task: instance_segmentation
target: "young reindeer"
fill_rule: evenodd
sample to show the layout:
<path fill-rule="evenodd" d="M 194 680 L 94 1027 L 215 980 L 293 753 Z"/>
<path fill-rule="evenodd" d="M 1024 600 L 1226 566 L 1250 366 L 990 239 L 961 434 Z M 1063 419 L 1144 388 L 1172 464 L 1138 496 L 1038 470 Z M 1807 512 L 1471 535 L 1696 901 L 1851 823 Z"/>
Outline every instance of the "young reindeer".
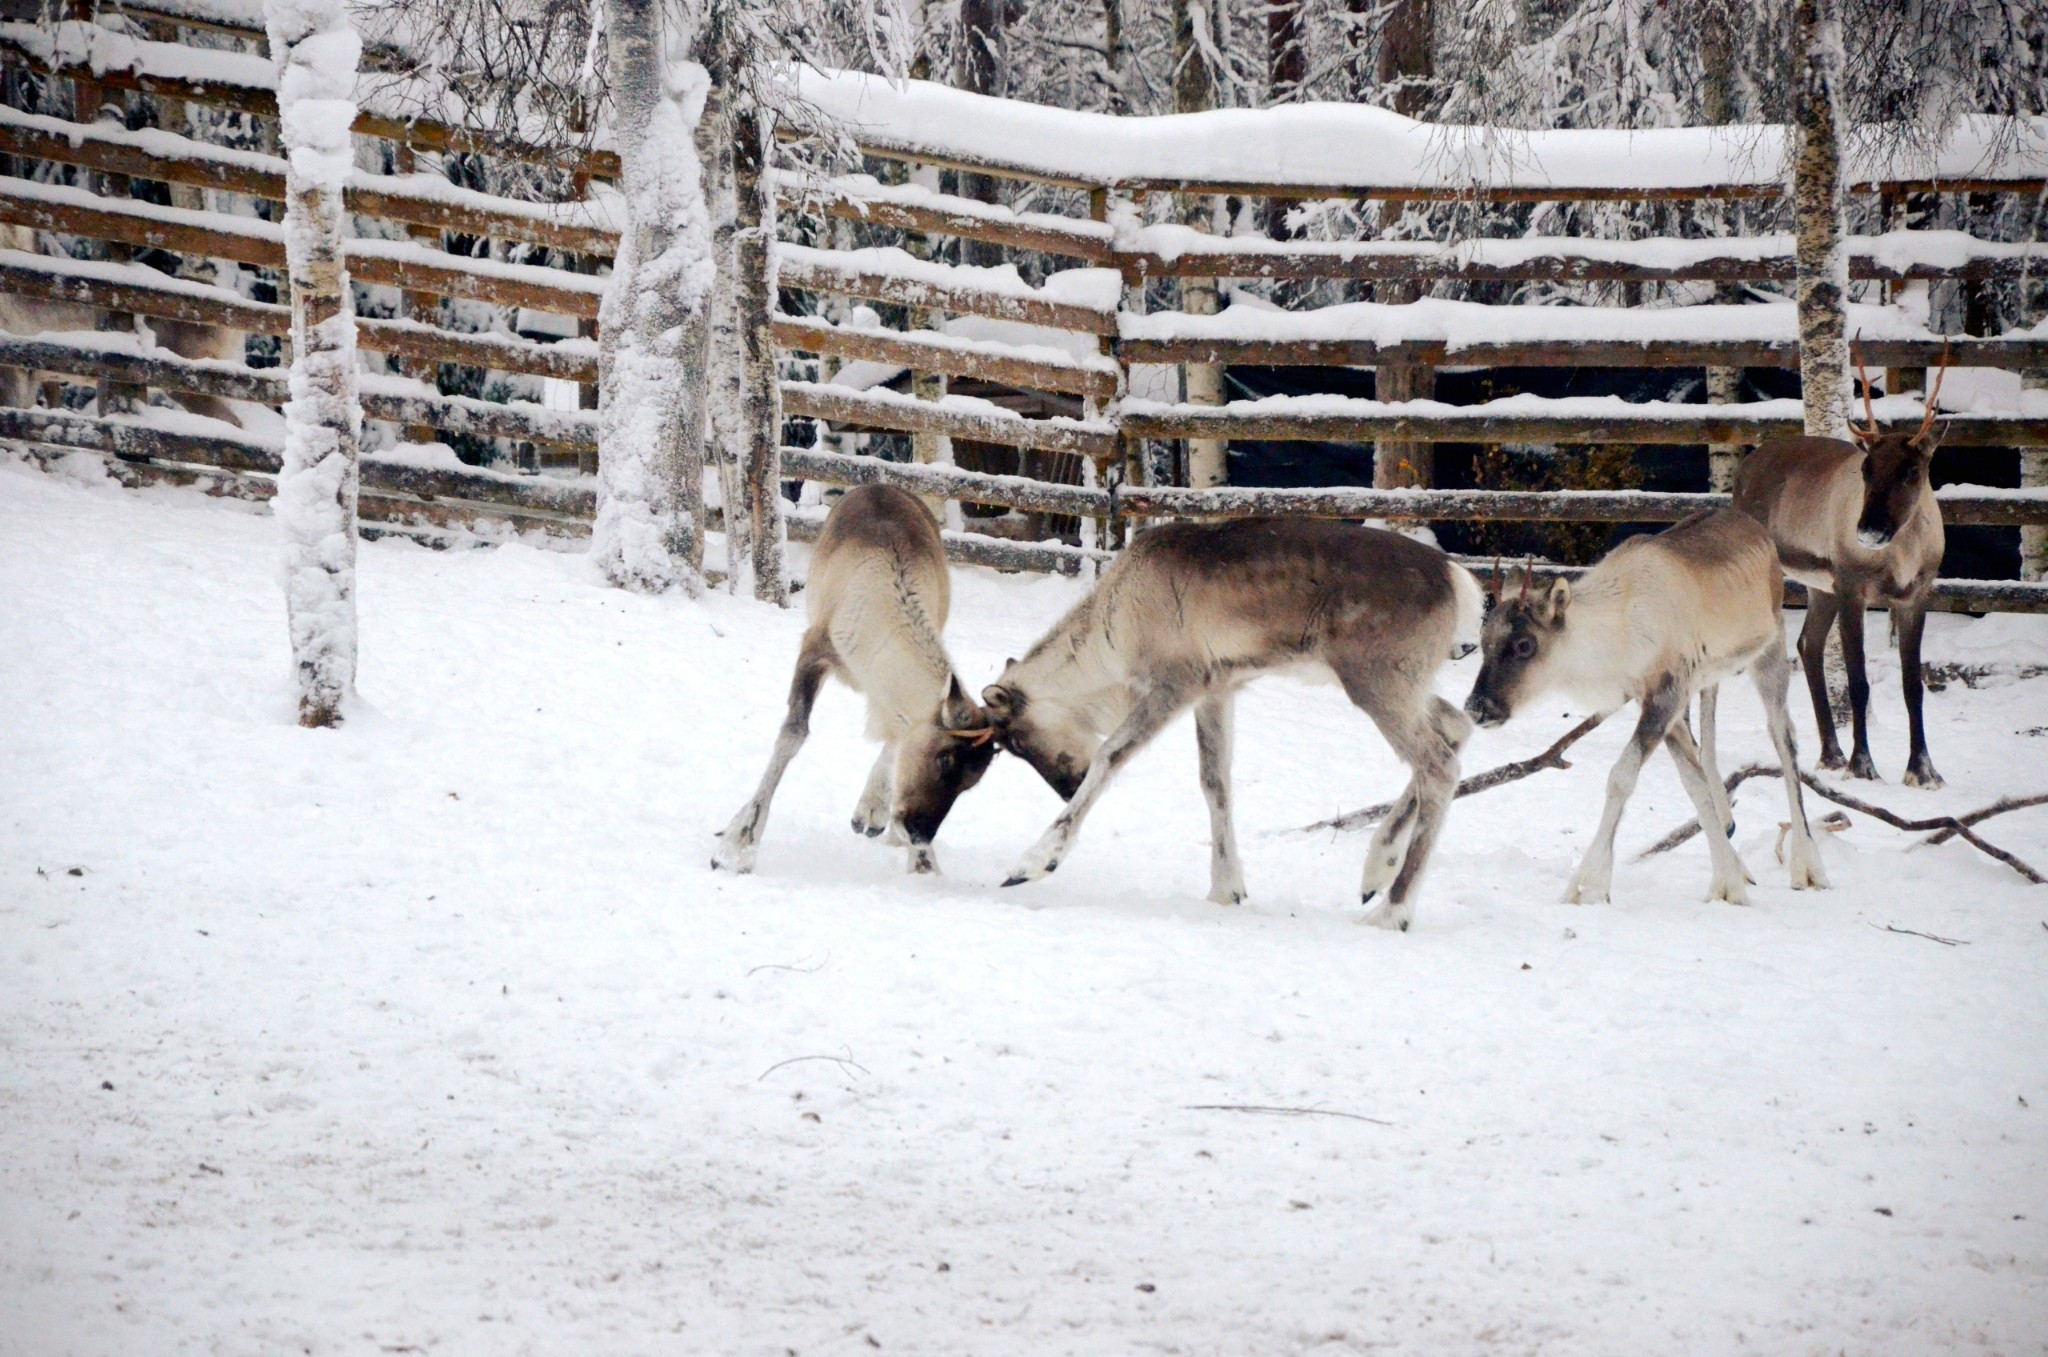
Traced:
<path fill-rule="evenodd" d="M 919 498 L 892 486 L 864 485 L 848 491 L 829 514 L 815 548 L 806 592 L 808 620 L 789 693 L 787 715 L 758 790 L 721 835 L 711 865 L 741 873 L 752 871 L 772 799 L 784 771 L 808 735 L 810 710 L 828 673 L 867 697 L 867 734 L 883 744 L 853 817 L 855 831 L 909 843 L 909 870 L 918 874 L 937 870 L 932 841 L 957 797 L 979 781 L 995 755 L 994 733 L 981 709 L 964 696 L 940 638 L 950 606 L 950 580 L 937 522 Z"/>
<path fill-rule="evenodd" d="M 1234 691 L 1261 674 L 1293 670 L 1334 677 L 1413 771 L 1403 799 L 1373 839 L 1363 871 L 1362 901 L 1386 889 L 1388 898 L 1363 921 L 1405 931 L 1412 920 L 1416 890 L 1458 779 L 1458 751 L 1471 731 L 1470 721 L 1431 692 L 1433 678 L 1459 636 L 1475 632 L 1484 598 L 1471 575 L 1434 548 L 1391 533 L 1324 521 L 1264 518 L 1157 526 L 1137 536 L 1090 594 L 982 695 L 1003 746 L 1028 761 L 1068 804 L 1004 884 L 1015 885 L 1046 876 L 1064 859 L 1083 820 L 1118 768 L 1185 707 L 1195 706 L 1200 772 L 1212 828 L 1211 900 L 1228 905 L 1245 897 L 1231 814 L 1229 776 Z"/>
<path fill-rule="evenodd" d="M 1607 713 L 1634 699 L 1641 707 L 1635 733 L 1608 777 L 1605 809 L 1598 829 L 1564 895 L 1567 902 L 1606 901 L 1610 895 L 1615 833 L 1643 763 L 1661 741 L 1669 749 L 1703 827 L 1714 865 L 1709 898 L 1745 904 L 1748 875 L 1728 839 L 1731 813 L 1714 758 L 1714 699 L 1721 679 L 1746 669 L 1762 700 L 1785 781 L 1791 820 L 1791 886 L 1822 889 L 1828 885 L 1804 814 L 1794 741 L 1785 705 L 1790 669 L 1785 653 L 1781 617 L 1782 576 L 1769 538 L 1757 520 L 1732 509 L 1691 516 L 1660 535 L 1628 539 L 1573 585 L 1562 578 L 1534 589 L 1529 570 L 1505 590 L 1488 615 L 1482 633 L 1483 664 L 1464 709 L 1484 727 L 1497 727 L 1545 692 L 1558 688 L 1594 711 Z M 1696 746 L 1682 718 L 1694 692 L 1702 694 L 1702 746 Z"/>
<path fill-rule="evenodd" d="M 1763 443 L 1744 461 L 1735 478 L 1733 504 L 1767 526 L 1785 573 L 1809 589 L 1808 613 L 1798 644 L 1820 734 L 1820 768 L 1845 768 L 1831 712 L 1823 664 L 1829 627 L 1839 619 L 1853 724 L 1853 753 L 1845 765 L 1851 777 L 1878 778 L 1868 745 L 1866 714 L 1869 691 L 1864 648 L 1864 613 L 1873 601 L 1884 600 L 1896 622 L 1910 745 L 1905 785 L 1933 789 L 1943 785 L 1927 750 L 1923 720 L 1922 636 L 1928 603 L 1946 545 L 1942 517 L 1929 480 L 1929 464 L 1939 441 L 1933 429 L 1946 352 L 1920 424 L 1912 433 L 1886 433 L 1877 426 L 1859 352 L 1856 365 L 1863 377 L 1866 423 L 1852 429 L 1853 442 L 1811 436 Z"/>

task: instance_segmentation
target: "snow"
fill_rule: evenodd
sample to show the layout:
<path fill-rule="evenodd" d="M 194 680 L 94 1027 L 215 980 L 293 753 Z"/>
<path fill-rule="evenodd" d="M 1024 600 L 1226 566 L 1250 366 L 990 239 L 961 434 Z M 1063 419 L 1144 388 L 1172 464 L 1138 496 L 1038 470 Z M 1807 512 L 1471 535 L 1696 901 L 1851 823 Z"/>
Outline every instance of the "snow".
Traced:
<path fill-rule="evenodd" d="M 1754 781 L 1737 793 L 1738 846 L 1760 881 L 1749 909 L 1703 904 L 1699 842 L 1647 865 L 1626 856 L 1691 814 L 1667 759 L 1652 760 L 1626 823 L 1614 906 L 1557 905 L 1628 722 L 1610 722 L 1555 771 L 1454 807 L 1412 934 L 1389 937 L 1350 923 L 1363 837 L 1274 833 L 1394 794 L 1399 766 L 1335 689 L 1266 681 L 1239 702 L 1236 781 L 1252 903 L 1206 904 L 1206 828 L 1187 720 L 1132 762 L 1054 878 L 1013 892 L 995 886 L 1057 804 L 1021 763 L 1001 759 L 940 835 L 941 878 L 916 880 L 845 824 L 870 762 L 856 694 L 828 685 L 750 878 L 709 873 L 710 837 L 749 793 L 772 741 L 802 616 L 735 599 L 634 596 L 604 587 L 586 557 L 364 544 L 361 715 L 339 733 L 294 728 L 269 525 L 257 510 L 180 491 L 123 492 L 0 465 L 0 1074 L 0 1306 L 11 1342 L 40 1356 L 309 1351 L 799 1353 L 976 1352 L 2024 1352 L 2048 1329 L 2042 893 L 1960 843 L 1925 850 L 1865 819 L 1821 844 L 1835 891 L 1791 894 L 1770 854 L 1783 793 Z M 1857 784 L 1858 793 L 1919 815 L 2040 789 L 2043 679 L 1929 693 L 1930 740 L 1951 785 L 1936 794 Z M 949 649 L 977 686 L 1075 600 L 1073 583 L 958 570 Z M 2048 662 L 2048 621 L 1931 619 L 1933 660 Z M 1563 712 L 1474 737 L 1469 769 L 1535 752 L 1574 719 Z M 1895 778 L 1906 746 L 1889 652 L 1875 660 L 1877 757 Z M 1724 763 L 1768 750 L 1752 699 L 1722 703 Z M 1983 825 L 1995 843 L 2048 860 L 2048 810 Z M 1216 1104 L 1314 1108 L 1380 1120 L 1199 1110 Z M 1472 660 L 1448 668 L 1440 689 L 1462 697 Z"/>
<path fill-rule="evenodd" d="M 801 269 L 808 275 L 830 274 L 848 277 L 860 274 L 877 274 L 926 285 L 936 290 L 961 288 L 1013 299 L 1054 302 L 1086 307 L 1107 313 L 1116 309 L 1121 295 L 1121 276 L 1112 269 L 1072 269 L 1050 274 L 1042 287 L 1033 287 L 1022 278 L 1014 264 L 983 266 L 955 265 L 920 259 L 897 247 L 872 247 L 844 250 L 829 250 L 778 242 L 774 251 L 781 266 Z"/>
<path fill-rule="evenodd" d="M 1119 315 L 1120 337 L 1125 340 L 1338 341 L 1370 342 L 1383 346 L 1421 342 L 1445 342 L 1450 353 L 1474 345 L 1570 342 L 1698 342 L 1731 341 L 1795 344 L 1799 335 L 1794 303 L 1660 307 L 1501 306 L 1432 298 L 1404 304 L 1348 303 L 1306 311 L 1285 311 L 1254 298 L 1242 298 L 1214 315 L 1163 312 Z M 1869 339 L 1938 340 L 1943 337 L 1927 328 L 1923 307 L 1851 304 L 1847 307 L 1850 331 Z"/>
<path fill-rule="evenodd" d="M 1612 130 L 1530 131 L 1421 123 L 1369 105 L 1312 103 L 1148 117 L 1120 117 L 1005 101 L 925 82 L 807 68 L 799 76 L 800 95 L 867 145 L 945 160 L 1004 167 L 1057 181 L 1087 184 L 1194 182 L 1322 187 L 1459 189 L 1482 188 L 1684 189 L 1720 185 L 1775 185 L 1786 180 L 1787 132 L 1778 126 Z M 1902 172 L 1940 177 L 2033 178 L 2048 172 L 2048 116 L 2008 120 L 1980 116 L 1963 119 L 1930 164 L 1885 164 L 1876 151 L 1886 138 L 1875 134 L 1846 158 L 1850 182 Z M 2013 149 L 1998 159 L 1993 150 L 2009 142 Z"/>
<path fill-rule="evenodd" d="M 908 207 L 923 207 L 998 223 L 1020 225 L 1107 244 L 1114 235 L 1110 223 L 1081 220 L 1058 214 L 1021 212 L 1007 206 L 941 193 L 928 185 L 912 182 L 891 186 L 870 175 L 848 175 L 817 179 L 779 171 L 778 189 L 790 192 L 813 192 L 858 203 L 883 203 Z"/>

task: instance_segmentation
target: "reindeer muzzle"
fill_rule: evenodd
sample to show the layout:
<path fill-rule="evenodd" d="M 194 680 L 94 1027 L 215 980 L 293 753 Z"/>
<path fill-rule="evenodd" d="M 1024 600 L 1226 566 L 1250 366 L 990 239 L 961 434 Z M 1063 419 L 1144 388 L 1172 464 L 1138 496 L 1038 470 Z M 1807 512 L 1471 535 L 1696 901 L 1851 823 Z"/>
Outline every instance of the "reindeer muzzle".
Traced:
<path fill-rule="evenodd" d="M 1895 535 L 1891 532 L 1869 529 L 1858 529 L 1857 538 L 1860 545 L 1866 549 L 1875 551 L 1883 549 L 1889 545 Z"/>

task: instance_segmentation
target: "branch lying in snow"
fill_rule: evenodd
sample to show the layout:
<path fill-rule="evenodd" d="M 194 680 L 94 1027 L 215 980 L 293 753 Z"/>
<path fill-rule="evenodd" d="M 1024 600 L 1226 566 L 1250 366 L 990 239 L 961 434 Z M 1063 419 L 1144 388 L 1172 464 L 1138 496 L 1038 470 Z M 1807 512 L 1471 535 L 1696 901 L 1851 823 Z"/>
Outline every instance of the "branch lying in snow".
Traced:
<path fill-rule="evenodd" d="M 1568 769 L 1571 765 L 1561 757 L 1563 752 L 1594 729 L 1605 719 L 1601 715 L 1587 718 L 1574 727 L 1547 749 L 1532 757 L 1504 765 L 1461 781 L 1454 795 L 1454 799 L 1490 789 L 1550 769 Z M 1397 803 L 1386 802 L 1303 827 L 1295 832 L 1355 829 L 1376 823 L 1391 813 Z"/>
<path fill-rule="evenodd" d="M 1961 837 L 1983 852 L 2013 869 L 2034 885 L 2048 884 L 2048 879 L 2015 855 L 1988 842 L 1973 832 L 1970 826 L 2000 813 L 2048 803 L 2048 794 L 2008 798 L 1962 817 L 1944 816 L 1910 821 L 1884 808 L 1868 803 L 1820 782 L 1814 775 L 1801 771 L 1801 782 L 1820 797 L 1875 818 L 1902 831 L 1917 833 L 1939 830 L 1921 844 L 1940 843 L 1951 837 Z M 1700 831 L 1697 819 L 1687 822 L 1638 855 L 1638 860 L 1678 847 Z M 1724 782 L 1730 794 L 1743 782 L 1758 776 L 1779 777 L 1782 771 L 1776 766 L 1752 764 L 1731 773 Z"/>
<path fill-rule="evenodd" d="M 1391 1127 L 1396 1124 L 1385 1120 L 1353 1113 L 1313 1107 L 1297 1107 L 1233 1104 L 1205 1104 L 1201 1105 L 1187 1105 L 1184 1110 L 1208 1110 L 1284 1116 L 1328 1116 L 1362 1121 L 1377 1125 Z"/>
<path fill-rule="evenodd" d="M 1903 929 L 1887 924 L 1882 926 L 1882 930 L 1891 933 L 1915 936 L 1931 940 L 1944 945 L 1952 946 L 1971 945 L 1967 940 L 1954 939 L 1910 929 Z M 1881 927 L 1873 923 L 1872 927 Z"/>
<path fill-rule="evenodd" d="M 834 1063 L 845 1069 L 849 1069 L 868 1076 L 869 1071 L 847 1057 L 821 1054 L 795 1057 L 784 1060 L 772 1065 L 757 1078 L 757 1083 L 765 1080 L 767 1076 L 784 1067 L 810 1061 L 826 1061 Z"/>

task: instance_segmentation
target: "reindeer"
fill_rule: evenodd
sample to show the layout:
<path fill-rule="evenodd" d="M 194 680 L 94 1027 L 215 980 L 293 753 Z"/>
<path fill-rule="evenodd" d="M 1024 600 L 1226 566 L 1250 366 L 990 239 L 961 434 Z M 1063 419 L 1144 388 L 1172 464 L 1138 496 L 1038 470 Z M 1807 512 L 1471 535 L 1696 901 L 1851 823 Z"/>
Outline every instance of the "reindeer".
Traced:
<path fill-rule="evenodd" d="M 93 331 L 101 313 L 80 303 L 0 293 L 0 331 L 23 338 L 50 331 Z M 203 324 L 157 318 L 146 321 L 155 343 L 184 358 L 218 358 L 241 364 L 244 356 L 244 332 Z M 0 366 L 0 406 L 33 409 L 41 374 Z M 193 393 L 173 393 L 173 398 L 194 413 L 240 425 L 229 403 L 215 396 Z M 0 249 L 36 253 L 36 233 L 29 227 L 0 224 Z"/>
<path fill-rule="evenodd" d="M 1762 700 L 1783 772 L 1791 818 L 1791 884 L 1796 890 L 1828 885 L 1804 813 L 1794 742 L 1785 702 L 1790 670 L 1781 627 L 1782 576 L 1769 536 L 1755 519 L 1732 509 L 1694 515 L 1661 534 L 1628 539 L 1573 585 L 1562 577 L 1539 589 L 1525 566 L 1518 590 L 1498 596 L 1482 629 L 1482 665 L 1464 710 L 1484 727 L 1498 727 L 1542 694 L 1556 688 L 1603 715 L 1633 699 L 1641 709 L 1635 732 L 1609 775 L 1602 821 L 1564 895 L 1569 904 L 1609 899 L 1616 830 L 1644 762 L 1660 741 L 1669 749 L 1705 833 L 1714 867 L 1709 898 L 1744 904 L 1749 876 L 1729 840 L 1733 819 L 1714 757 L 1718 685 L 1725 676 L 1746 670 Z M 1694 692 L 1701 694 L 1701 742 L 1696 746 L 1683 718 Z"/>
<path fill-rule="evenodd" d="M 1945 351 L 1921 423 L 1912 433 L 1884 433 L 1876 423 L 1859 351 L 1856 362 L 1864 383 L 1865 424 L 1851 429 L 1854 441 L 1809 437 L 1767 441 L 1745 459 L 1735 478 L 1733 504 L 1767 526 L 1786 574 L 1809 590 L 1808 612 L 1798 645 L 1819 728 L 1821 769 L 1843 769 L 1845 764 L 1831 712 L 1823 664 L 1829 626 L 1838 618 L 1853 724 L 1853 752 L 1845 768 L 1853 778 L 1878 779 L 1868 744 L 1866 713 L 1869 690 L 1864 651 L 1864 612 L 1875 599 L 1889 604 L 1897 632 L 1910 743 L 1905 785 L 1929 789 L 1943 785 L 1927 750 L 1923 719 L 1922 637 L 1927 606 L 1946 545 L 1942 517 L 1929 480 L 1929 466 L 1939 440 L 1932 427 L 1948 356 Z"/>
<path fill-rule="evenodd" d="M 1007 880 L 1010 887 L 1046 876 L 1066 857 L 1082 821 L 1117 770 L 1184 707 L 1195 706 L 1200 775 L 1212 822 L 1211 901 L 1232 905 L 1246 898 L 1232 820 L 1229 776 L 1233 700 L 1236 690 L 1261 674 L 1293 670 L 1336 679 L 1413 771 L 1403 799 L 1377 832 L 1365 861 L 1360 899 L 1368 904 L 1384 888 L 1388 898 L 1363 921 L 1405 931 L 1412 920 L 1416 890 L 1458 779 L 1458 755 L 1471 723 L 1430 688 L 1456 637 L 1475 630 L 1484 599 L 1471 575 L 1434 548 L 1391 533 L 1330 522 L 1258 518 L 1216 523 L 1171 522 L 1139 534 L 1085 599 L 982 694 L 1002 746 L 1024 758 L 1068 804 Z"/>
<path fill-rule="evenodd" d="M 883 745 L 852 819 L 856 832 L 907 843 L 912 873 L 936 871 L 932 841 L 957 797 L 980 781 L 996 751 L 986 714 L 964 695 L 940 638 L 950 604 L 950 580 L 937 522 L 919 498 L 893 486 L 865 485 L 849 490 L 831 510 L 815 548 L 806 590 L 808 626 L 799 649 L 786 717 L 758 790 L 721 834 L 711 865 L 741 873 L 752 871 L 773 795 L 786 768 L 808 736 L 810 711 L 828 673 L 867 697 L 867 733 Z"/>

